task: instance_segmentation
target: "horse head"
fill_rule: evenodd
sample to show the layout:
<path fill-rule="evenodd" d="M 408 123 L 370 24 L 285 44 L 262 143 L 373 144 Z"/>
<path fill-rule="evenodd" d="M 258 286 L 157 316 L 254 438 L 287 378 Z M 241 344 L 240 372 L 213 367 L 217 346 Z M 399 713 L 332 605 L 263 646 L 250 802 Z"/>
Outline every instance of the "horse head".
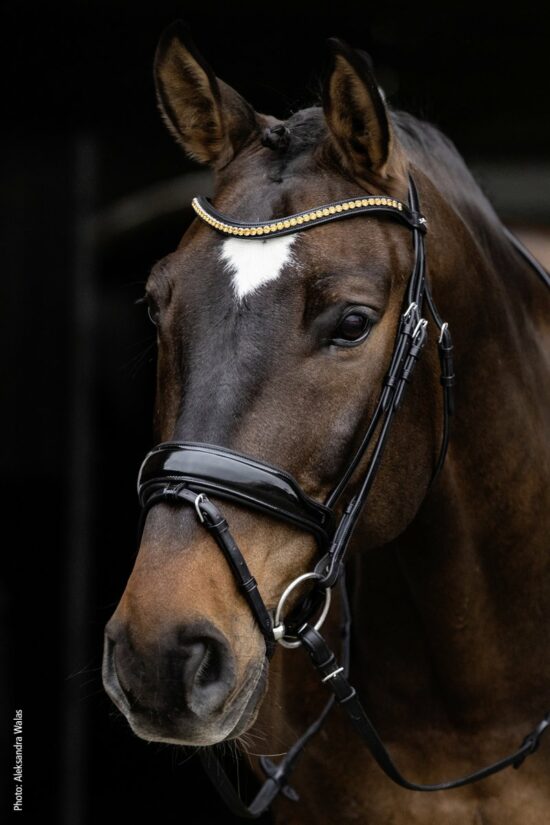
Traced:
<path fill-rule="evenodd" d="M 155 420 L 159 441 L 217 445 L 287 470 L 311 499 L 322 502 L 340 478 L 371 420 L 390 361 L 414 258 L 410 232 L 398 222 L 359 214 L 303 232 L 253 239 L 220 234 L 199 218 L 187 229 L 178 247 L 155 266 L 146 285 L 147 303 L 158 334 L 158 375 Z M 266 691 L 269 669 L 264 638 L 218 546 L 202 528 L 193 509 L 162 502 L 149 509 L 136 562 L 120 602 L 106 629 L 104 685 L 139 737 L 181 744 L 208 745 L 239 736 L 253 724 Z M 365 54 L 331 40 L 332 62 L 324 84 L 323 105 L 300 110 L 284 121 L 256 112 L 236 91 L 216 77 L 181 26 L 172 26 L 162 37 L 156 56 L 155 71 L 159 105 L 168 127 L 189 156 L 214 169 L 216 209 L 245 223 L 273 221 L 327 204 L 368 196 L 406 203 L 412 162 L 398 134 Z M 428 489 L 441 441 L 441 405 L 436 332 L 430 331 L 424 357 L 393 431 L 355 540 L 364 551 L 390 542 L 411 523 Z M 313 534 L 232 502 L 223 502 L 223 511 L 269 610 L 273 610 L 288 583 L 314 566 L 320 554 Z M 414 169 L 432 238 L 449 237 L 443 252 L 429 251 L 439 280 L 459 264 L 463 241 L 448 229 L 454 217 L 426 175 Z M 369 451 L 348 486 L 352 496 Z"/>

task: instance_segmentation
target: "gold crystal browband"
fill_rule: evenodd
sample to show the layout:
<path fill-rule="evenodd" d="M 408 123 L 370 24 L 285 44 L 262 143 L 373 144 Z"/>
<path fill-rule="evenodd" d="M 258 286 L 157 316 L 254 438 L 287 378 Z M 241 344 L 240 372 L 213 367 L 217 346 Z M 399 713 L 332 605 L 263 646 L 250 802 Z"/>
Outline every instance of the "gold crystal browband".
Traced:
<path fill-rule="evenodd" d="M 192 207 L 199 218 L 223 234 L 248 238 L 255 238 L 266 235 L 277 236 L 288 234 L 338 219 L 364 213 L 386 214 L 394 217 L 411 228 L 426 231 L 426 219 L 418 212 L 414 211 L 406 204 L 398 200 L 383 196 L 369 196 L 358 198 L 353 198 L 327 204 L 314 209 L 264 222 L 246 223 L 227 217 L 215 210 L 207 198 L 200 196 L 192 199 Z"/>

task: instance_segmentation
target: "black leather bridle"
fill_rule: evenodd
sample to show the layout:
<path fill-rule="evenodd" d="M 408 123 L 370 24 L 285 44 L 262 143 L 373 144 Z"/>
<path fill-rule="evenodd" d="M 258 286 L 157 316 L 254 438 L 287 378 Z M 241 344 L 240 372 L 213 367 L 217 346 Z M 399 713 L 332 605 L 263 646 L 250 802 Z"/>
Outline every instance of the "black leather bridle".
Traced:
<path fill-rule="evenodd" d="M 238 815 L 248 818 L 260 817 L 280 791 L 290 798 L 298 798 L 288 781 L 291 770 L 304 747 L 319 730 L 335 701 L 345 709 L 352 723 L 387 776 L 402 787 L 422 792 L 450 789 L 478 781 L 511 765 L 518 768 L 527 756 L 537 749 L 541 735 L 550 723 L 548 713 L 514 753 L 470 775 L 439 784 L 421 785 L 408 781 L 398 771 L 348 680 L 350 641 L 350 613 L 344 577 L 344 564 L 347 547 L 374 481 L 392 425 L 427 339 L 427 321 L 423 316 L 425 303 L 439 331 L 438 342 L 443 398 L 443 424 L 440 451 L 434 466 L 432 482 L 443 467 L 449 439 L 449 422 L 453 412 L 453 348 L 450 330 L 437 311 L 426 276 L 424 236 L 428 225 L 420 210 L 416 185 L 409 178 L 409 204 L 385 196 L 366 196 L 324 205 L 319 208 L 269 222 L 241 223 L 216 212 L 205 198 L 195 198 L 192 205 L 199 217 L 223 235 L 254 239 L 289 234 L 327 222 L 362 214 L 398 220 L 412 232 L 414 259 L 388 370 L 366 433 L 338 483 L 322 505 L 305 494 L 291 475 L 276 467 L 243 454 L 215 445 L 173 441 L 156 446 L 145 458 L 138 477 L 138 493 L 142 508 L 140 535 L 149 509 L 160 502 L 185 503 L 195 508 L 197 517 L 220 547 L 264 637 L 267 656 L 271 657 L 277 642 L 287 647 L 305 647 L 331 696 L 322 712 L 278 764 L 263 756 L 260 763 L 268 777 L 250 806 L 244 804 L 213 752 L 204 750 L 202 762 L 229 807 Z M 285 588 L 273 617 L 266 606 L 255 581 L 220 509 L 209 499 L 210 494 L 280 519 L 314 535 L 322 556 L 313 571 L 302 574 Z M 330 605 L 330 591 L 339 584 L 343 615 L 341 665 L 319 632 Z M 366 453 L 370 456 L 354 495 L 347 501 L 339 519 L 335 510 Z M 308 579 L 314 586 L 283 620 L 283 609 L 292 591 Z M 548 285 L 548 276 L 512 236 L 511 240 Z M 320 618 L 311 623 L 322 607 Z"/>

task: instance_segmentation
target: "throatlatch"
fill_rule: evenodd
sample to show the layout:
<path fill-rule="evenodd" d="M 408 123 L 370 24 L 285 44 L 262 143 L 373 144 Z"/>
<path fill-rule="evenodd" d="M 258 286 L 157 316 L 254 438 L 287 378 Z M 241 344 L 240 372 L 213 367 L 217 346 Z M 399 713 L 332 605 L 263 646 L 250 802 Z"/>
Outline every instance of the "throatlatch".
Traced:
<path fill-rule="evenodd" d="M 423 317 L 424 299 L 437 329 L 443 398 L 443 420 L 441 444 L 431 483 L 442 469 L 448 447 L 450 419 L 454 411 L 453 392 L 454 383 L 453 346 L 449 326 L 438 313 L 426 277 L 424 235 L 428 225 L 420 210 L 415 182 L 409 178 L 409 204 L 388 197 L 366 196 L 327 204 L 315 209 L 267 222 L 243 223 L 218 213 L 205 198 L 195 198 L 192 204 L 199 218 L 220 233 L 254 241 L 264 235 L 271 237 L 300 231 L 357 214 L 394 219 L 412 231 L 414 259 L 388 370 L 374 412 L 362 441 L 332 492 L 322 505 L 307 496 L 292 476 L 279 468 L 240 453 L 213 445 L 182 442 L 159 444 L 144 460 L 138 479 L 138 492 L 142 509 L 140 531 L 150 508 L 162 501 L 193 506 L 201 524 L 210 532 L 222 551 L 264 637 L 269 658 L 278 642 L 286 647 L 304 647 L 331 695 L 319 717 L 302 735 L 277 765 L 265 756 L 260 761 L 267 778 L 250 806 L 244 804 L 214 753 L 203 750 L 202 763 L 227 804 L 240 817 L 255 818 L 261 815 L 280 792 L 294 800 L 298 796 L 288 783 L 291 771 L 305 746 L 320 729 L 335 701 L 347 712 L 351 722 L 386 775 L 402 787 L 418 791 L 441 791 L 475 782 L 510 766 L 518 768 L 538 747 L 541 736 L 550 724 L 548 713 L 514 753 L 466 777 L 432 785 L 419 785 L 402 777 L 348 681 L 351 619 L 344 575 L 344 561 L 349 542 L 372 487 L 394 419 L 403 402 L 408 387 L 427 340 L 428 320 Z M 218 499 L 228 500 L 292 524 L 314 535 L 322 557 L 313 571 L 302 574 L 285 588 L 274 614 L 270 612 L 218 506 L 207 497 L 210 493 Z M 342 619 L 342 648 L 338 662 L 319 632 L 330 605 L 330 592 L 339 584 Z M 371 454 L 358 487 L 338 520 L 335 507 L 349 488 L 350 480 L 369 450 Z M 286 618 L 282 612 L 293 589 L 307 579 L 315 585 Z M 313 625 L 309 622 L 321 608 L 321 614 Z M 521 245 L 511 238 L 522 255 Z"/>

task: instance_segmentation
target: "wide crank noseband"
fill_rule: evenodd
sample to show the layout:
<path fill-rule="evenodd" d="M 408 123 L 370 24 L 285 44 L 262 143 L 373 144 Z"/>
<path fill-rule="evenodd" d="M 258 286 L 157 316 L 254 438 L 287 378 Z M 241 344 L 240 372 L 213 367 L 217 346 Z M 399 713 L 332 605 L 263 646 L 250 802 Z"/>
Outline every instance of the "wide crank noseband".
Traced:
<path fill-rule="evenodd" d="M 152 495 L 168 484 L 183 484 L 190 487 L 195 491 L 213 495 L 262 512 L 269 516 L 285 521 L 314 535 L 323 551 L 327 549 L 334 534 L 334 516 L 330 509 L 308 497 L 290 474 L 278 468 L 245 455 L 225 448 L 186 442 L 167 442 L 157 446 L 147 455 L 141 467 L 138 478 L 138 493 L 141 505 L 146 509 Z"/>

